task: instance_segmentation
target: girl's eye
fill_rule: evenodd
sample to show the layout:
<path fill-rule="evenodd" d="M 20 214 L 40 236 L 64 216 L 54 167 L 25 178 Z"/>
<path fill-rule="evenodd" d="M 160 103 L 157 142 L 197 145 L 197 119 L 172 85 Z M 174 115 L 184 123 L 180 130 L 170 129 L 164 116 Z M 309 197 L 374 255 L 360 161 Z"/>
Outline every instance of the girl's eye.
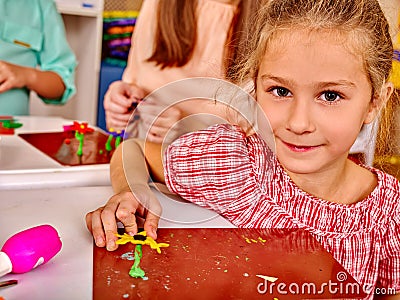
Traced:
<path fill-rule="evenodd" d="M 324 92 L 321 96 L 322 101 L 333 102 L 340 100 L 341 98 L 339 94 L 335 92 L 330 91 L 326 91 L 328 92 Z"/>
<path fill-rule="evenodd" d="M 272 94 L 277 97 L 287 97 L 291 96 L 291 94 L 289 90 L 285 88 L 281 87 L 275 87 L 271 89 Z"/>

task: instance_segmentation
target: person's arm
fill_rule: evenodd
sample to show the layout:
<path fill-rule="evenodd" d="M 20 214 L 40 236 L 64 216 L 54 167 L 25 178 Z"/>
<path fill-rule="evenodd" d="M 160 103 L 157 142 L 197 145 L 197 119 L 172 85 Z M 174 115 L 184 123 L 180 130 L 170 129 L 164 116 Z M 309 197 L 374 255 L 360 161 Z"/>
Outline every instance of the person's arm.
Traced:
<path fill-rule="evenodd" d="M 43 71 L 36 69 L 31 69 L 29 73 L 33 74 L 28 77 L 26 87 L 30 90 L 35 91 L 41 98 L 52 99 L 58 99 L 62 97 L 66 89 L 66 87 L 61 77 L 57 73 L 50 71 Z"/>
<path fill-rule="evenodd" d="M 63 19 L 57 9 L 54 1 L 41 0 L 40 3 L 42 10 L 42 22 L 43 45 L 41 49 L 38 53 L 38 64 L 40 67 L 40 71 L 37 71 L 28 87 L 36 92 L 45 103 L 50 104 L 62 104 L 69 100 L 76 90 L 75 83 L 75 71 L 77 64 L 76 58 L 67 40 Z M 51 87 L 54 83 L 55 87 Z"/>
<path fill-rule="evenodd" d="M 135 139 L 130 140 L 126 140 L 125 148 L 122 149 L 122 158 L 116 157 L 119 164 L 115 163 L 111 171 L 113 173 L 119 173 L 123 170 L 119 169 L 123 167 L 126 174 L 130 179 L 129 181 L 138 184 L 147 186 L 150 177 L 156 182 L 165 183 L 162 155 L 163 148 L 161 144 Z M 139 159 L 134 155 L 138 154 L 145 159 Z M 115 190 L 121 188 L 116 182 Z M 121 166 L 121 159 L 123 162 L 123 166 Z M 144 177 L 143 174 L 147 174 Z"/>
<path fill-rule="evenodd" d="M 4 92 L 13 88 L 26 88 L 35 92 L 40 96 L 44 98 L 54 99 L 61 98 L 65 90 L 65 86 L 61 78 L 57 73 L 50 71 L 43 71 L 33 68 L 16 65 L 4 61 L 0 61 L 0 93 Z"/>
<path fill-rule="evenodd" d="M 125 231 L 131 234 L 137 233 L 138 228 L 137 217 L 144 218 L 144 230 L 155 240 L 157 236 L 156 232 L 161 211 L 161 207 L 156 197 L 148 185 L 149 175 L 149 169 L 154 180 L 163 180 L 161 154 L 161 146 L 157 144 L 149 143 L 145 146 L 144 142 L 137 140 L 131 139 L 123 142 L 114 153 L 110 165 L 110 172 L 112 185 L 115 195 L 110 198 L 105 206 L 99 208 L 87 214 L 86 219 L 87 226 L 90 232 L 92 232 L 96 245 L 100 247 L 106 246 L 108 250 L 115 250 L 118 246 L 114 243 L 117 239 L 115 235 L 117 231 L 117 220 L 121 221 L 125 227 Z M 146 161 L 151 162 L 148 166 Z"/>

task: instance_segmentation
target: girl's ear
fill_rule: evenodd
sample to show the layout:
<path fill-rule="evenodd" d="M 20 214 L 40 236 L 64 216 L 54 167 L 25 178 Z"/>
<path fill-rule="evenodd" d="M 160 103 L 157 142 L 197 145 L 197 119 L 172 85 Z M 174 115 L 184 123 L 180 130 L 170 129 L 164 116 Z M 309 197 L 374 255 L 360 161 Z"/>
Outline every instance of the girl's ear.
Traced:
<path fill-rule="evenodd" d="M 385 106 L 387 102 L 390 98 L 394 90 L 394 88 L 393 83 L 389 82 L 388 82 L 386 83 L 385 83 L 381 90 L 380 94 L 376 94 L 373 98 L 369 105 L 369 109 L 364 120 L 364 124 L 367 124 L 372 122 L 378 116 L 381 109 Z"/>

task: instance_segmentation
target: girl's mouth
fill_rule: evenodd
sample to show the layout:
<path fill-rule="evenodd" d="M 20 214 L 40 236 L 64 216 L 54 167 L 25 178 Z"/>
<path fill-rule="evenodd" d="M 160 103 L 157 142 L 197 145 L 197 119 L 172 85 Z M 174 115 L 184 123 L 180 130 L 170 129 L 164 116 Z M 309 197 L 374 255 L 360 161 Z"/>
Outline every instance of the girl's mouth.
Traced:
<path fill-rule="evenodd" d="M 295 152 L 301 153 L 306 152 L 308 152 L 320 147 L 320 145 L 315 146 L 305 145 L 297 145 L 289 143 L 282 141 L 282 142 L 290 151 Z"/>

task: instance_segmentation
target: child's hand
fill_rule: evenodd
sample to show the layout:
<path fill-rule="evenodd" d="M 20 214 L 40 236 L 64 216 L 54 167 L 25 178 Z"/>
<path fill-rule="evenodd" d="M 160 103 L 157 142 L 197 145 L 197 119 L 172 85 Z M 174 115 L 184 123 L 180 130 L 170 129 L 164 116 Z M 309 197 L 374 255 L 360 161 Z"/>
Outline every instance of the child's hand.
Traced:
<path fill-rule="evenodd" d="M 105 112 L 107 128 L 112 128 L 116 130 L 124 130 L 131 116 L 132 112 L 131 107 L 137 104 L 145 95 L 145 91 L 138 87 L 127 83 L 122 81 L 114 81 L 109 87 L 104 97 L 104 101 L 103 101 Z"/>
<path fill-rule="evenodd" d="M 117 232 L 117 220 L 123 223 L 126 232 L 132 235 L 137 233 L 138 227 L 136 218 L 137 216 L 145 219 L 144 228 L 148 235 L 154 239 L 158 238 L 156 233 L 161 212 L 161 207 L 159 202 L 148 186 L 134 186 L 135 195 L 129 191 L 119 193 L 111 197 L 105 206 L 99 208 L 94 211 L 90 212 L 86 215 L 86 222 L 88 230 L 92 233 L 97 246 L 102 247 L 106 246 L 107 250 L 112 251 L 117 249 L 116 240 L 118 239 L 115 235 Z M 137 198 L 141 199 L 140 203 Z"/>
<path fill-rule="evenodd" d="M 4 61 L 0 61 L 0 93 L 7 91 L 13 88 L 24 88 L 27 84 L 28 78 L 32 72 L 30 68 L 25 67 L 12 64 Z"/>

